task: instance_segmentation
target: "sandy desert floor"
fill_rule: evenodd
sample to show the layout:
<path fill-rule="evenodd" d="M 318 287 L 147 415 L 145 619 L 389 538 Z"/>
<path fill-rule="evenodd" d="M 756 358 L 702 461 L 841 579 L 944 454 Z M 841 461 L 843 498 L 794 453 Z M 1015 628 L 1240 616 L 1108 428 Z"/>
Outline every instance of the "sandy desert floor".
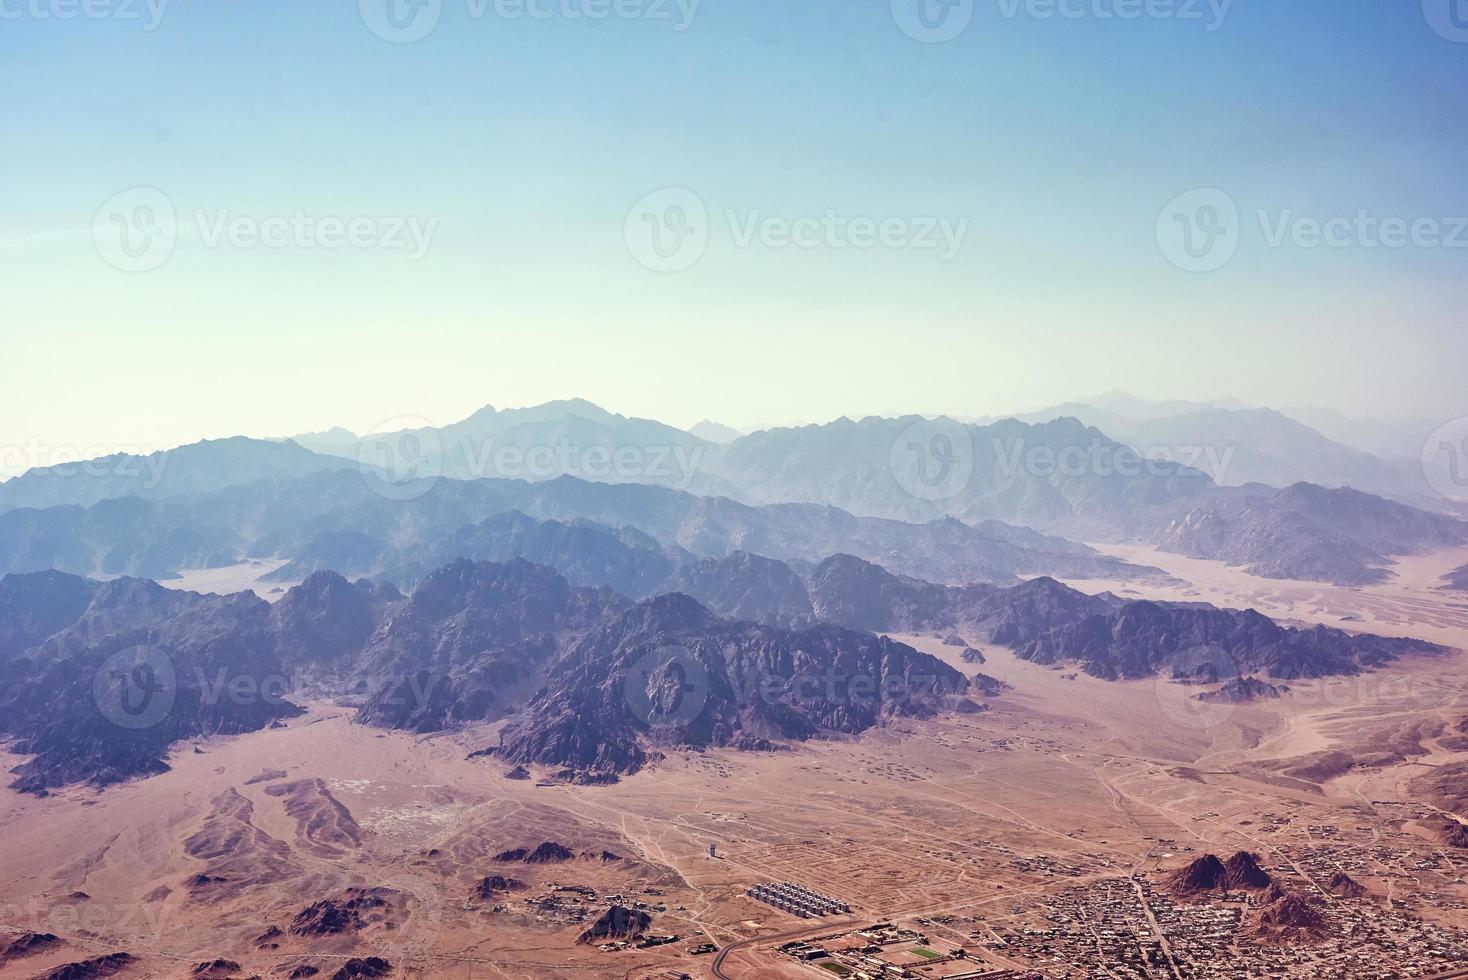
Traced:
<path fill-rule="evenodd" d="M 426 738 L 356 726 L 348 711 L 320 703 L 282 729 L 181 745 L 167 774 L 104 791 L 70 790 L 42 800 L 0 791 L 0 932 L 54 932 L 66 945 L 1 967 L 0 976 L 34 976 L 58 964 L 123 949 L 141 958 L 124 976 L 184 977 L 215 957 L 236 961 L 239 975 L 284 976 L 305 965 L 327 978 L 349 957 L 383 955 L 399 977 L 829 977 L 774 948 L 798 936 L 834 936 L 848 923 L 920 922 L 931 940 L 970 948 L 969 968 L 1038 969 L 1035 960 L 998 939 L 1066 890 L 1165 872 L 1203 854 L 1251 850 L 1302 887 L 1321 890 L 1332 871 L 1346 871 L 1372 893 L 1366 898 L 1413 920 L 1468 931 L 1468 851 L 1447 849 L 1440 838 L 1453 806 L 1423 787 L 1439 769 L 1468 762 L 1468 740 L 1449 735 L 1468 715 L 1468 660 L 1460 655 L 1401 662 L 1366 677 L 1295 683 L 1282 700 L 1245 705 L 1202 704 L 1191 689 L 1165 681 L 1110 683 L 1021 661 L 1003 649 L 980 645 L 988 663 L 979 668 L 934 637 L 902 637 L 970 674 L 978 669 L 1013 686 L 978 713 L 895 723 L 855 739 L 807 743 L 782 753 L 673 753 L 651 769 L 611 787 L 579 787 L 505 778 L 504 765 L 469 753 L 495 740 L 491 728 Z M 1232 569 L 1136 549 L 1115 550 L 1125 558 L 1163 567 L 1188 585 L 1144 589 L 1124 583 L 1071 583 L 1092 590 L 1256 607 L 1279 618 L 1419 636 L 1468 648 L 1468 598 L 1434 589 L 1437 574 L 1468 561 L 1465 552 L 1413 560 L 1393 584 L 1362 590 L 1257 579 Z M 663 947 L 606 951 L 576 940 L 611 903 L 649 909 L 654 933 L 680 937 Z M 850 917 L 801 920 L 744 897 L 751 884 L 792 880 L 852 904 Z M 323 937 L 291 931 L 312 902 L 369 896 L 361 928 Z M 564 845 L 574 857 L 551 864 L 495 861 L 495 854 L 548 841 Z M 523 888 L 482 901 L 474 887 L 490 874 L 516 878 Z M 1046 969 L 1045 976 L 1123 975 Z M 1436 972 L 1427 961 L 1410 965 L 1418 977 Z M 704 942 L 724 953 L 692 954 Z M 914 976 L 951 976 L 935 966 Z"/>
<path fill-rule="evenodd" d="M 186 570 L 180 577 L 159 582 L 169 588 L 208 594 L 229 594 L 245 591 L 253 591 L 270 602 L 278 599 L 297 582 L 270 582 L 267 577 L 285 565 L 287 561 L 276 559 L 257 559 L 211 569 Z"/>

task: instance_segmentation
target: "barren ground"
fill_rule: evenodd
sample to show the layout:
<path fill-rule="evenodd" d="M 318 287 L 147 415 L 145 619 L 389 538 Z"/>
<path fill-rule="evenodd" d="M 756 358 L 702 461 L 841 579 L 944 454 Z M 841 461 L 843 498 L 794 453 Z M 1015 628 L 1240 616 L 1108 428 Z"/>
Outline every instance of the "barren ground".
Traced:
<path fill-rule="evenodd" d="M 490 729 L 424 738 L 355 726 L 348 711 L 321 703 L 283 729 L 180 746 L 168 774 L 104 791 L 72 790 L 41 800 L 0 791 L 0 932 L 55 932 L 66 945 L 1 967 L 0 976 L 33 976 L 57 964 L 123 949 L 142 958 L 125 976 L 186 977 L 194 963 L 222 956 L 240 963 L 240 975 L 282 976 L 308 962 L 328 976 L 346 956 L 384 955 L 402 976 L 465 978 L 710 976 L 714 957 L 690 955 L 690 946 L 840 931 L 834 922 L 801 920 L 743 897 L 754 882 L 791 880 L 852 903 L 852 922 L 926 919 L 930 937 L 968 945 L 1023 918 L 1029 905 L 1064 888 L 1177 866 L 1205 852 L 1255 851 L 1313 887 L 1334 866 L 1426 921 L 1468 929 L 1468 851 L 1446 852 L 1439 836 L 1445 813 L 1420 790 L 1422 775 L 1468 757 L 1447 729 L 1467 717 L 1468 660 L 1460 655 L 1403 662 L 1366 677 L 1293 683 L 1283 700 L 1247 705 L 1201 704 L 1190 689 L 1164 681 L 1109 683 L 1019 661 L 1005 650 L 982 646 L 989 663 L 976 667 L 934 637 L 902 637 L 971 674 L 979 669 L 1013 685 L 982 713 L 895 724 L 857 739 L 809 743 L 781 753 L 678 753 L 613 787 L 572 787 L 505 778 L 503 764 L 467 754 L 495 740 Z M 1438 574 L 1468 562 L 1468 549 L 1407 561 L 1395 582 L 1363 590 L 1264 580 L 1221 566 L 1139 549 L 1111 549 L 1128 560 L 1161 566 L 1190 584 L 1161 588 L 1102 582 L 1072 582 L 1092 591 L 1252 606 L 1280 619 L 1410 635 L 1468 648 L 1468 597 L 1435 589 Z M 291 935 L 292 918 L 306 906 L 354 887 L 382 889 L 383 905 L 357 929 L 325 938 Z M 575 940 L 613 900 L 653 909 L 651 932 L 681 937 L 667 946 L 606 952 Z M 756 941 L 733 950 L 719 968 L 730 978 L 821 976 Z M 579 855 L 560 865 L 495 862 L 497 852 L 556 840 Z M 483 876 L 518 878 L 527 888 L 484 902 L 472 894 Z M 535 906 L 559 885 L 587 885 L 597 893 Z M 994 968 L 1028 966 L 996 946 L 977 953 Z M 285 935 L 257 941 L 273 925 Z"/>

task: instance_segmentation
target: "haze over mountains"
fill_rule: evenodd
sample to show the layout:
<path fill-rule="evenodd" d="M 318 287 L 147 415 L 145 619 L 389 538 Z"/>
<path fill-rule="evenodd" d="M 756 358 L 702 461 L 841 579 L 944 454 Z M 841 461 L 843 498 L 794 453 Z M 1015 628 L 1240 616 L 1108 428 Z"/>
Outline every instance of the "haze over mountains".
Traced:
<path fill-rule="evenodd" d="M 1303 481 L 1333 487 L 1342 486 L 1391 495 L 1430 495 L 1419 460 L 1424 443 L 1437 423 L 1413 422 L 1367 424 L 1326 410 L 1302 409 L 1287 411 L 1251 407 L 1232 400 L 1217 402 L 1151 402 L 1118 391 L 1096 397 L 1020 414 L 1021 420 L 1040 421 L 1069 416 L 1095 427 L 1143 453 L 1160 451 L 1186 458 L 1223 486 L 1262 483 L 1280 487 Z M 1317 420 L 1325 431 L 1308 420 Z"/>
<path fill-rule="evenodd" d="M 32 471 L 0 485 L 0 571 L 61 569 L 81 574 L 166 576 L 243 557 L 287 559 L 289 582 L 317 568 L 388 577 L 403 587 L 451 557 L 536 557 L 547 542 L 489 540 L 509 526 L 473 527 L 515 510 L 535 519 L 605 525 L 576 531 L 583 546 L 665 551 L 637 575 L 665 577 L 691 560 L 743 551 L 787 561 L 818 562 L 837 550 L 850 552 L 903 573 L 956 584 L 1043 574 L 1095 577 L 1118 566 L 1075 541 L 1134 541 L 1245 566 L 1260 574 L 1354 584 L 1381 580 L 1392 558 L 1463 541 L 1462 522 L 1426 516 L 1401 466 L 1332 441 L 1280 413 L 1232 404 L 1150 403 L 1114 394 L 1013 419 L 970 423 L 917 417 L 850 420 L 740 435 L 710 428 L 717 442 L 657 422 L 620 416 L 578 399 L 511 411 L 487 408 L 442 429 L 413 425 L 360 438 L 342 429 L 274 442 L 238 438 L 201 443 L 146 457 L 119 457 Z M 628 539 L 630 527 L 645 539 L 609 544 L 589 531 Z M 617 582 L 634 595 L 646 586 Z"/>

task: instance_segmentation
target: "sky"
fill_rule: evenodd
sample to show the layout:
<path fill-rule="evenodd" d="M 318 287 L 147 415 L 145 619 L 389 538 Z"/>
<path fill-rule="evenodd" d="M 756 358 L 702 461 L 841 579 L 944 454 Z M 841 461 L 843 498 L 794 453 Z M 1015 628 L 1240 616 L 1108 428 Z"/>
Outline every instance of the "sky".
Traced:
<path fill-rule="evenodd" d="M 1354 416 L 1467 416 L 1468 217 L 1463 93 L 1468 86 L 1468 13 L 1439 0 L 529 0 L 0 0 L 0 350 L 0 447 L 155 449 L 227 434 L 277 435 L 341 425 L 363 432 L 404 416 L 446 424 L 489 402 L 503 408 L 571 397 L 684 426 L 706 417 L 738 426 L 912 412 L 981 417 L 1121 388 L 1149 398 L 1238 399 L 1258 405 L 1324 405 Z"/>

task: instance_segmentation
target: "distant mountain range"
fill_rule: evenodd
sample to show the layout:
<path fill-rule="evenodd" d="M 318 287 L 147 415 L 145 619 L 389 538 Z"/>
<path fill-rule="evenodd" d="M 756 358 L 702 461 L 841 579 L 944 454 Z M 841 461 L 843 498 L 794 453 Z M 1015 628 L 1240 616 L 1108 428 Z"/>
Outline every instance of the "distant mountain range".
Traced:
<path fill-rule="evenodd" d="M 576 547 L 620 552 L 638 568 L 606 569 L 606 585 L 644 596 L 692 560 L 745 551 L 799 564 L 845 551 L 904 573 L 946 583 L 1011 582 L 1018 576 L 1135 577 L 1147 574 L 1037 528 L 1088 540 L 1148 542 L 1177 553 L 1241 564 L 1264 575 L 1357 584 L 1379 581 L 1393 557 L 1462 540 L 1462 524 L 1333 484 L 1396 486 L 1393 496 L 1414 502 L 1407 480 L 1388 462 L 1336 443 L 1280 413 L 1228 404 L 1146 403 L 1115 393 L 1017 419 L 967 424 L 948 419 L 872 418 L 757 432 L 720 442 L 574 400 L 515 410 L 484 409 L 443 429 L 409 428 L 366 437 L 335 429 L 284 441 L 218 440 L 145 457 L 111 457 L 88 465 L 35 470 L 0 485 L 0 572 L 62 569 L 79 574 L 167 577 L 182 569 L 226 565 L 242 556 L 288 559 L 283 582 L 322 568 L 385 577 L 405 587 L 453 557 L 542 559 L 573 576 Z M 1247 477 L 1276 482 L 1307 473 L 1322 481 L 1217 486 L 1209 471 L 1232 483 Z M 562 529 L 522 526 L 501 517 L 512 510 Z M 1144 459 L 1152 448 L 1167 448 L 1168 460 Z M 1344 507 L 1352 516 L 1344 525 L 1328 516 Z"/>
<path fill-rule="evenodd" d="M 1265 577 L 1327 581 L 1347 585 L 1366 585 L 1389 578 L 1390 557 L 1468 543 L 1468 524 L 1453 517 L 1426 512 L 1355 490 L 1324 488 L 1309 484 L 1299 484 L 1282 490 L 1255 488 L 1228 495 L 1212 495 L 1185 511 L 1158 532 L 1155 541 L 1163 549 L 1195 557 L 1219 559 Z"/>
<path fill-rule="evenodd" d="M 1066 403 L 1019 415 L 1021 421 L 1040 422 L 1069 417 L 1094 427 L 1144 454 L 1165 454 L 1206 472 L 1220 486 L 1241 486 L 1255 482 L 1283 488 L 1302 481 L 1397 496 L 1422 505 L 1431 504 L 1433 493 L 1424 477 L 1419 459 L 1424 441 L 1435 425 L 1403 422 L 1389 439 L 1366 440 L 1387 453 L 1371 451 L 1340 437 L 1367 427 L 1324 411 L 1301 410 L 1312 419 L 1330 423 L 1328 436 L 1298 415 L 1265 408 L 1251 408 L 1238 403 L 1148 402 L 1117 391 L 1088 401 Z M 1405 434 L 1421 429 L 1415 440 Z"/>
<path fill-rule="evenodd" d="M 228 565 L 244 557 L 290 559 L 289 575 L 300 577 L 318 568 L 384 576 L 407 586 L 436 565 L 455 557 L 544 559 L 569 569 L 577 560 L 612 562 L 612 551 L 642 570 L 609 571 L 618 586 L 636 595 L 688 557 L 719 557 L 741 549 L 787 560 L 814 562 L 844 550 L 938 581 L 1008 581 L 1031 574 L 1132 578 L 1161 574 L 1100 555 L 1089 548 L 1031 530 L 988 521 L 975 527 L 953 520 L 919 524 L 854 516 L 834 508 L 811 504 L 756 507 L 649 485 L 590 483 L 566 477 L 541 483 L 501 480 L 438 480 L 420 496 L 403 501 L 354 469 L 323 471 L 301 479 L 260 482 L 208 494 L 153 501 L 127 497 L 91 506 L 0 512 L 0 573 L 54 568 L 79 574 L 170 578 L 180 569 Z M 504 516 L 512 511 L 573 526 L 566 528 L 531 528 Z M 599 558 L 576 551 L 606 549 Z M 646 576 L 641 585 L 626 575 Z"/>
<path fill-rule="evenodd" d="M 271 442 L 238 437 L 197 443 L 147 455 L 118 454 L 86 461 L 34 469 L 0 484 L 0 512 L 21 508 L 46 508 L 64 505 L 88 507 L 104 501 L 127 497 L 155 500 L 184 495 L 206 494 L 259 481 L 296 478 L 327 471 L 348 469 L 356 464 L 331 456 L 321 455 L 291 441 Z"/>
<path fill-rule="evenodd" d="M 15 769 L 15 788 L 36 793 L 82 781 L 98 786 L 163 771 L 175 744 L 202 736 L 245 733 L 290 721 L 303 698 L 330 697 L 358 706 L 359 722 L 426 733 L 471 723 L 508 718 L 501 744 L 489 748 L 508 763 L 544 765 L 577 782 L 602 782 L 638 770 L 666 747 L 776 749 L 779 741 L 858 733 L 895 717 L 924 717 L 951 710 L 976 710 L 965 677 L 943 662 L 877 632 L 961 630 L 1007 646 L 1038 664 L 1071 664 L 1106 679 L 1169 674 L 1197 682 L 1263 675 L 1286 678 L 1354 673 L 1401 655 L 1439 650 L 1417 641 L 1284 628 L 1256 613 L 1086 595 L 1044 578 L 1013 586 L 944 586 L 896 575 L 852 556 L 837 555 L 804 572 L 758 555 L 736 555 L 690 573 L 711 604 L 742 610 L 740 619 L 722 617 L 690 595 L 672 591 L 637 602 L 608 588 L 577 587 L 551 569 L 518 559 L 491 563 L 458 559 L 427 574 L 407 597 L 392 587 L 318 571 L 272 606 L 249 593 L 215 596 L 173 591 L 134 577 L 102 583 L 55 572 L 0 577 L 0 728 L 28 760 Z"/>

